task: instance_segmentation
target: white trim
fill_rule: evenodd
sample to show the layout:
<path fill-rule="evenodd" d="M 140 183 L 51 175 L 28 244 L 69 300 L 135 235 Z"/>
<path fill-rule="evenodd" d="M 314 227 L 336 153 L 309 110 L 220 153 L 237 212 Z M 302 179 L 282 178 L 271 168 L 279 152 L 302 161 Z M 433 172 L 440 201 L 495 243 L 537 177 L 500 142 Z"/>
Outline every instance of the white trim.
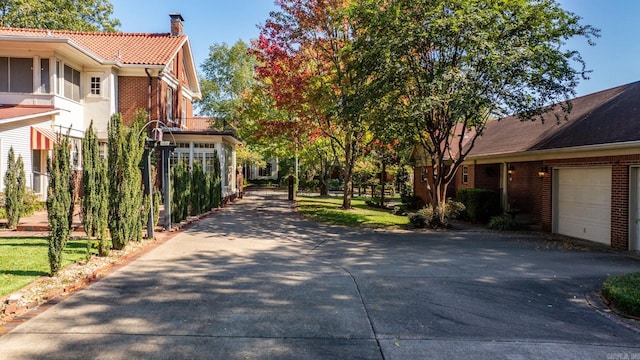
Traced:
<path fill-rule="evenodd" d="M 639 227 L 636 221 L 640 221 L 640 213 L 638 210 L 640 207 L 640 166 L 630 166 L 629 171 L 629 199 L 628 204 L 629 220 L 628 243 L 628 249 L 631 251 L 636 251 L 640 250 L 640 238 Z"/>
<path fill-rule="evenodd" d="M 485 164 L 501 162 L 520 162 L 546 160 L 553 160 L 565 158 L 583 158 L 601 156 L 614 156 L 632 154 L 637 154 L 640 145 L 640 141 L 630 141 L 632 142 L 613 143 L 563 148 L 540 150 L 536 150 L 513 153 L 490 154 L 473 156 L 467 156 L 464 162 L 475 161 L 479 164 Z"/>

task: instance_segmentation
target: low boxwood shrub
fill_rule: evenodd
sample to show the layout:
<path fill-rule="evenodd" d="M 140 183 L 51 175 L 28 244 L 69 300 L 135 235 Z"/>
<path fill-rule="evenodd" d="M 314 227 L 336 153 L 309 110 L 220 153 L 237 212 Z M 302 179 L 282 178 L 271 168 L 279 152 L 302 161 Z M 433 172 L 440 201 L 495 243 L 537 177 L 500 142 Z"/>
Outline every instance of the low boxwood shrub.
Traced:
<path fill-rule="evenodd" d="M 456 200 L 464 204 L 466 208 L 465 217 L 472 222 L 477 223 L 486 223 L 494 216 L 501 214 L 502 210 L 500 204 L 500 193 L 494 190 L 486 189 L 469 188 L 467 189 L 460 189 L 457 193 Z"/>
<path fill-rule="evenodd" d="M 620 311 L 625 314 L 637 317 L 640 317 L 640 272 L 636 272 L 620 276 L 611 276 L 603 283 L 602 295 Z"/>

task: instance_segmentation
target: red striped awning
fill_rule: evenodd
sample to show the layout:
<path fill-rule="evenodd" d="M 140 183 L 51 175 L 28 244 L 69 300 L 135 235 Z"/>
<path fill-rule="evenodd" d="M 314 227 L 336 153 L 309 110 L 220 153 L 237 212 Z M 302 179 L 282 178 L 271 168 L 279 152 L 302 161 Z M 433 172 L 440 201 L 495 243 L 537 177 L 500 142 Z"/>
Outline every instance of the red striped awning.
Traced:
<path fill-rule="evenodd" d="M 31 127 L 31 150 L 52 150 L 57 140 L 57 135 L 53 130 L 49 129 L 39 128 L 35 127 Z"/>

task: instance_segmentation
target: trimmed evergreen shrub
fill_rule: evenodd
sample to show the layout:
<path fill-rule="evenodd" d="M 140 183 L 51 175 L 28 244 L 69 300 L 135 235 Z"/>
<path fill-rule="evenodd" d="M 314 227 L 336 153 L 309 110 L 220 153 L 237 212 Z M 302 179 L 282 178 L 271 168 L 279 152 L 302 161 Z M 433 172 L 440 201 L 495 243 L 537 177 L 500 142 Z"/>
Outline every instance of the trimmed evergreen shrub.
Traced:
<path fill-rule="evenodd" d="M 7 218 L 8 228 L 15 229 L 19 223 L 20 218 L 24 212 L 24 201 L 26 193 L 26 180 L 22 158 L 20 155 L 16 160 L 13 148 L 12 146 L 9 150 L 7 166 L 4 179 L 5 189 L 5 213 Z"/>
<path fill-rule="evenodd" d="M 217 208 L 222 206 L 222 180 L 221 176 L 222 176 L 220 159 L 217 150 L 214 150 L 214 174 L 211 180 L 212 182 L 211 186 L 212 202 L 213 205 L 212 208 Z"/>
<path fill-rule="evenodd" d="M 89 127 L 85 132 L 85 135 L 82 141 L 83 167 L 83 175 L 82 179 L 83 187 L 83 196 L 81 200 L 82 210 L 82 218 L 85 231 L 89 237 L 95 237 L 97 228 L 97 205 L 100 193 L 97 192 L 96 167 L 99 157 L 98 140 L 93 128 L 93 119 Z"/>
<path fill-rule="evenodd" d="M 499 215 L 502 211 L 500 204 L 500 195 L 496 190 L 483 189 L 469 188 L 467 189 L 461 189 L 458 191 L 456 200 L 464 204 L 466 208 L 466 216 L 471 222 L 478 223 L 486 223 L 493 216 Z"/>
<path fill-rule="evenodd" d="M 107 166 L 106 159 L 100 158 L 99 153 L 99 145 L 97 136 L 93 128 L 93 120 L 86 132 L 82 142 L 83 160 L 83 174 L 82 178 L 83 188 L 83 198 L 81 199 L 84 230 L 89 237 L 98 237 L 97 246 L 99 256 L 107 256 L 111 247 L 107 234 L 109 187 L 109 177 L 107 173 Z M 89 257 L 93 241 L 89 239 L 87 249 Z"/>
<path fill-rule="evenodd" d="M 70 147 L 68 136 L 63 136 L 58 133 L 58 138 L 53 150 L 53 154 L 52 158 L 47 159 L 47 168 L 49 175 L 49 180 L 47 202 L 48 221 L 50 230 L 48 242 L 48 255 L 50 267 L 50 275 L 54 275 L 60 270 L 62 259 L 62 252 L 66 246 L 71 231 L 69 221 L 72 198 L 70 183 L 71 175 L 70 155 L 69 151 Z"/>
<path fill-rule="evenodd" d="M 109 192 L 109 213 L 108 222 L 113 248 L 118 250 L 123 249 L 130 240 L 141 240 L 142 236 L 143 198 L 142 173 L 140 167 L 144 151 L 144 136 L 139 125 L 143 122 L 139 118 L 146 118 L 145 112 L 136 112 L 136 120 L 132 128 L 126 128 L 122 123 L 122 119 L 120 113 L 112 116 L 109 128 L 108 156 Z"/>
<path fill-rule="evenodd" d="M 210 184 L 203 168 L 202 164 L 198 162 L 194 162 L 194 164 L 191 175 L 191 185 L 192 189 L 190 193 L 191 197 L 191 215 L 199 215 L 209 210 L 208 205 L 209 188 Z"/>
<path fill-rule="evenodd" d="M 186 219 L 189 214 L 190 191 L 191 183 L 191 176 L 188 171 L 186 163 L 182 160 L 171 168 L 171 179 L 172 183 L 171 190 L 171 211 L 173 222 L 180 222 Z"/>

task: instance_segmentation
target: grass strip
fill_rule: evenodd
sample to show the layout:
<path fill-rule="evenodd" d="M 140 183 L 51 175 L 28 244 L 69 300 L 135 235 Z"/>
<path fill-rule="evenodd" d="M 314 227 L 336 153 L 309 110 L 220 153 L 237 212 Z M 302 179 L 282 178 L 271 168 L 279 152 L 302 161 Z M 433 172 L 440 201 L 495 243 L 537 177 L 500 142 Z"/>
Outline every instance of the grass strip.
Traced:
<path fill-rule="evenodd" d="M 356 197 L 352 199 L 352 209 L 348 210 L 342 209 L 342 197 L 300 196 L 297 201 L 298 212 L 308 218 L 320 222 L 334 225 L 355 226 L 359 226 L 371 228 L 404 228 L 408 226 L 409 222 L 408 217 L 393 215 L 390 210 L 380 209 L 367 206 L 364 199 Z"/>
<path fill-rule="evenodd" d="M 0 296 L 4 296 L 18 290 L 34 281 L 39 277 L 48 274 L 50 270 L 48 256 L 48 242 L 46 238 L 0 238 Z M 86 258 L 86 240 L 70 240 L 63 252 L 62 268 Z"/>
<path fill-rule="evenodd" d="M 602 292 L 604 297 L 609 301 L 620 311 L 628 315 L 636 317 L 640 317 L 640 272 L 636 272 L 620 276 L 611 276 L 604 282 Z"/>

